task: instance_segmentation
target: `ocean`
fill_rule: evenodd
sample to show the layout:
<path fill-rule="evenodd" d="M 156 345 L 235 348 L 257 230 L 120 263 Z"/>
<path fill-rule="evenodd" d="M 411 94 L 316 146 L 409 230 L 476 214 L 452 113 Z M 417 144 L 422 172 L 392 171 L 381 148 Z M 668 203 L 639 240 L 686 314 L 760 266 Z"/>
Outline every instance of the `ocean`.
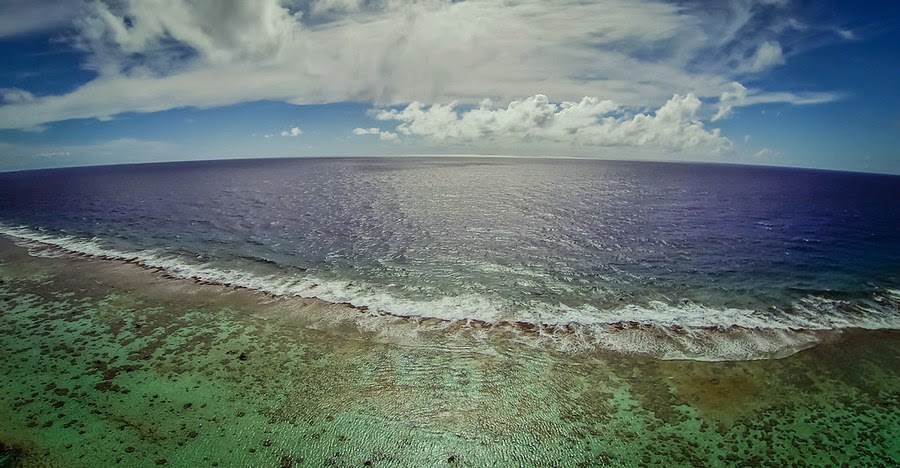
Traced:
<path fill-rule="evenodd" d="M 80 443 L 78 435 L 40 432 L 40 419 L 58 402 L 50 394 L 43 409 L 21 411 L 48 388 L 61 367 L 75 366 L 81 387 L 143 401 L 165 390 L 159 379 L 187 388 L 234 384 L 225 397 L 209 390 L 202 399 L 228 401 L 296 436 L 292 450 L 308 453 L 304 463 L 407 465 L 465 462 L 474 466 L 503 464 L 644 464 L 664 460 L 709 464 L 774 460 L 819 463 L 898 461 L 900 416 L 896 410 L 900 312 L 900 176 L 733 165 L 514 158 L 333 158 L 208 161 L 41 170 L 0 174 L 0 233 L 17 243 L 5 251 L 1 333 L 8 367 L 30 339 L 41 359 L 60 359 L 57 369 L 23 359 L 6 376 L 27 380 L 7 389 L 4 413 L 15 422 L 0 438 L 6 444 L 32 421 L 31 455 L 57 461 L 62 446 Z M 158 414 L 153 427 L 126 438 L 132 453 L 184 466 L 210 462 L 178 451 L 198 436 L 171 440 L 159 429 L 193 417 Z M 91 393 L 81 403 L 138 428 L 125 409 Z M 203 417 L 234 445 L 257 426 L 231 427 L 222 415 Z M 239 466 L 255 463 L 256 449 L 229 456 L 209 441 L 205 448 Z M 796 434 L 834 434 L 829 442 L 798 453 Z M 860 423 L 830 420 L 819 429 L 809 418 L 856 412 Z M 300 437 L 292 417 L 305 420 L 329 441 Z M 250 356 L 256 367 L 252 389 L 234 375 Z M 295 395 L 313 374 L 323 389 L 345 389 L 320 398 L 313 387 Z M 120 450 L 96 439 L 88 446 L 94 459 Z M 135 356 L 150 339 L 159 341 L 144 358 L 158 363 L 145 368 Z M 353 450 L 332 452 L 355 432 L 366 435 Z M 381 441 L 378 431 L 405 433 L 407 445 Z M 686 431 L 696 436 L 693 456 L 687 440 L 658 443 Z M 864 451 L 852 442 L 867 430 L 877 436 Z M 266 461 L 300 463 L 297 455 L 280 452 Z M 760 442 L 781 429 L 795 434 L 781 441 Z M 133 382 L 117 366 L 150 373 Z M 507 395 L 502 387 L 519 382 L 523 395 Z M 417 426 L 390 412 L 394 401 Z M 849 369 L 868 367 L 868 378 L 855 378 Z M 384 443 L 381 460 L 364 449 Z M 173 339 L 194 343 L 190 348 L 168 346 Z M 270 442 L 278 432 L 253 435 Z M 848 457 L 828 458 L 851 446 Z M 860 357 L 840 364 L 835 355 Z M 160 320 L 146 310 L 167 310 Z M 507 449 L 488 450 L 487 439 Z M 148 334 L 139 324 L 157 321 Z M 91 351 L 90 340 L 109 343 Z M 779 394 L 794 384 L 797 395 Z"/>
<path fill-rule="evenodd" d="M 81 253 L 97 254 L 165 269 L 172 276 L 245 287 L 270 293 L 350 303 L 377 314 L 535 326 L 557 335 L 554 346 L 597 346 L 676 359 L 748 359 L 783 356 L 816 342 L 827 331 L 846 329 L 900 329 L 900 178 L 893 176 L 717 165 L 509 159 L 317 159 L 307 160 L 223 161 L 67 169 L 0 174 L 0 233 Z M 622 328 L 647 330 L 638 340 Z"/>

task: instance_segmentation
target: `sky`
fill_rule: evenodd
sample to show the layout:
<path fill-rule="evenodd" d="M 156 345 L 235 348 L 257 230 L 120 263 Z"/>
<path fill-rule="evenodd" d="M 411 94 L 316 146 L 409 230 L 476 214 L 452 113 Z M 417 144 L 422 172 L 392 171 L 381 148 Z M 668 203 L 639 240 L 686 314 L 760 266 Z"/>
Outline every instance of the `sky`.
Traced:
<path fill-rule="evenodd" d="M 900 2 L 867 1 L 731 0 L 700 1 L 600 0 L 420 0 L 0 0 L 0 171 L 63 166 L 228 158 L 423 155 L 488 155 L 715 162 L 806 167 L 900 174 Z"/>

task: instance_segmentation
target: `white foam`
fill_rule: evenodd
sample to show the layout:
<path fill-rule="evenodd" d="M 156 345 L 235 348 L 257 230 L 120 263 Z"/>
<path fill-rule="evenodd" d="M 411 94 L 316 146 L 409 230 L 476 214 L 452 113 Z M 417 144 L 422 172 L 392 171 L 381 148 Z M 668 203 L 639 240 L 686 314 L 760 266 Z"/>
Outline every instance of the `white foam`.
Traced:
<path fill-rule="evenodd" d="M 900 329 L 900 290 L 887 290 L 885 299 L 894 303 L 888 307 L 876 307 L 877 297 L 871 305 L 851 303 L 810 295 L 792 305 L 790 314 L 737 308 L 714 308 L 690 302 L 673 305 L 654 300 L 645 305 L 627 304 L 614 308 L 601 309 L 590 305 L 573 307 L 534 300 L 517 308 L 505 303 L 503 298 L 472 294 L 413 300 L 390 294 L 385 288 L 359 282 L 322 279 L 312 275 L 260 274 L 241 269 L 200 262 L 161 250 L 122 251 L 108 248 L 99 238 L 84 239 L 0 224 L 0 233 L 13 238 L 35 256 L 60 256 L 59 250 L 89 256 L 122 260 L 161 270 L 174 277 L 246 288 L 280 296 L 315 298 L 336 303 L 347 303 L 369 311 L 361 315 L 369 329 L 378 328 L 370 320 L 380 315 L 442 320 L 441 328 L 452 322 L 480 322 L 510 327 L 517 322 L 534 325 L 535 333 L 521 333 L 515 340 L 535 346 L 550 346 L 563 351 L 581 351 L 600 348 L 627 353 L 647 354 L 664 359 L 740 360 L 782 357 L 816 344 L 825 332 L 846 329 Z"/>
<path fill-rule="evenodd" d="M 807 330 L 726 328 L 728 329 L 697 329 L 687 328 L 677 329 L 654 325 L 646 328 L 615 331 L 603 330 L 599 332 L 585 333 L 582 349 L 594 347 L 635 354 L 648 354 L 661 359 L 676 360 L 724 361 L 781 358 L 817 344 L 822 338 L 821 334 Z"/>
<path fill-rule="evenodd" d="M 127 252 L 109 248 L 101 244 L 98 238 L 87 240 L 69 236 L 60 236 L 37 231 L 24 227 L 12 227 L 0 224 L 0 233 L 18 240 L 20 245 L 28 249 L 29 253 L 36 256 L 58 256 L 60 252 L 46 249 L 54 247 L 77 254 L 133 262 L 145 267 L 161 269 L 173 277 L 246 288 L 280 296 L 296 296 L 306 298 L 314 298 L 337 303 L 349 303 L 355 307 L 368 308 L 371 312 L 413 317 L 429 317 L 445 320 L 456 320 L 470 318 L 492 322 L 504 319 L 494 300 L 474 294 L 443 297 L 430 300 L 409 300 L 396 297 L 376 287 L 357 282 L 321 279 L 310 275 L 301 276 L 281 275 L 262 275 L 245 270 L 206 263 L 193 263 L 188 259 L 155 249 Z"/>

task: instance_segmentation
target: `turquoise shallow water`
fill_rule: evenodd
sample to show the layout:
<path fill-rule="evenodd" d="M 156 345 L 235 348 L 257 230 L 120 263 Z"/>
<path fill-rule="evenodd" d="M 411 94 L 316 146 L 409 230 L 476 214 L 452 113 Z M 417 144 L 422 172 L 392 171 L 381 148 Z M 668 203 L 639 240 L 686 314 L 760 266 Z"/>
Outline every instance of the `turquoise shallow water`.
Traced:
<path fill-rule="evenodd" d="M 472 326 L 440 331 L 391 317 L 369 317 L 349 307 L 317 301 L 288 300 L 243 290 L 170 279 L 128 264 L 84 258 L 34 258 L 3 240 L 0 256 L 0 353 L 4 375 L 0 393 L 0 466 L 545 466 L 732 465 L 887 466 L 900 464 L 900 337 L 894 332 L 852 332 L 784 359 L 730 362 L 664 361 L 648 357 L 607 352 L 566 353 L 523 344 L 512 336 Z"/>

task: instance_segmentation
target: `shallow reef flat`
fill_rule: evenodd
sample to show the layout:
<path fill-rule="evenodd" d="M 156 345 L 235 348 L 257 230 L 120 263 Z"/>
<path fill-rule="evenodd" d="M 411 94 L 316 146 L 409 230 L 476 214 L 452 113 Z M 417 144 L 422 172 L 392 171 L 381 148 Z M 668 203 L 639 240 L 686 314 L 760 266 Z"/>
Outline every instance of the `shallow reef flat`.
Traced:
<path fill-rule="evenodd" d="M 373 316 L 345 305 L 269 296 L 252 291 L 171 279 L 126 263 L 65 256 L 54 258 L 33 257 L 7 240 L 0 240 L 0 444 L 0 466 L 422 466 L 771 465 L 897 466 L 900 462 L 900 337 L 896 331 L 853 332 L 783 359 L 729 362 L 672 361 L 608 352 L 562 352 L 525 345 L 517 337 L 477 327 L 429 328 L 395 317 Z"/>

